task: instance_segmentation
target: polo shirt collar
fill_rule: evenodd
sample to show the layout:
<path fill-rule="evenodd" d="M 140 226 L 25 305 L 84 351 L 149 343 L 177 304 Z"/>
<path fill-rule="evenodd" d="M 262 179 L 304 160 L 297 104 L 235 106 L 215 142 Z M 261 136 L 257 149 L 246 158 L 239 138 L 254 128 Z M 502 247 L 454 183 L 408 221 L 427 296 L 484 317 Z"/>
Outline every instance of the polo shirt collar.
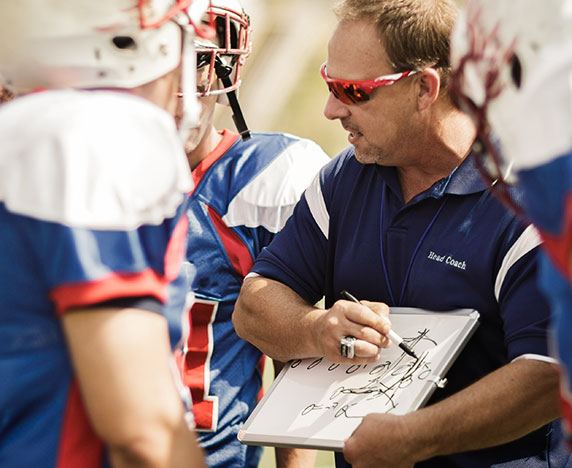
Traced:
<path fill-rule="evenodd" d="M 490 187 L 480 174 L 474 155 L 470 153 L 457 168 L 455 168 L 449 176 L 450 180 L 445 189 L 445 192 L 449 194 L 460 195 L 467 195 L 484 191 Z"/>

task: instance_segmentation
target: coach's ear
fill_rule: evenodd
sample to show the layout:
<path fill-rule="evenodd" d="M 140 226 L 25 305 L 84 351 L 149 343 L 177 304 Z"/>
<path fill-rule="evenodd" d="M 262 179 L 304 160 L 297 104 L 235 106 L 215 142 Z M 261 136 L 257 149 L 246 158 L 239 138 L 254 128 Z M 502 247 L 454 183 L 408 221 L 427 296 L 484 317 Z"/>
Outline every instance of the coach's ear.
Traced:
<path fill-rule="evenodd" d="M 417 79 L 419 88 L 418 93 L 418 110 L 425 110 L 431 106 L 437 99 L 439 95 L 441 84 L 440 77 L 437 71 L 432 68 L 427 68 L 421 71 L 420 71 Z"/>

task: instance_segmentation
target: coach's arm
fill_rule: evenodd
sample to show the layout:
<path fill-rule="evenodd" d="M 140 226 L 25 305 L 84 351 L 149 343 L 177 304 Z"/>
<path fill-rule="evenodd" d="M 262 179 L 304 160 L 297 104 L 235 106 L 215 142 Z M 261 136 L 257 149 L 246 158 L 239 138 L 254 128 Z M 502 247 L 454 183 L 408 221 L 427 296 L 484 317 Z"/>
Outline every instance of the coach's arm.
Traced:
<path fill-rule="evenodd" d="M 402 416 L 378 413 L 368 414 L 344 445 L 344 457 L 355 468 L 411 468 L 417 462 L 437 456 L 470 451 L 495 446 L 518 439 L 559 417 L 558 398 L 558 369 L 554 364 L 532 359 L 518 359 L 498 369 L 470 386 L 435 404 Z"/>
<path fill-rule="evenodd" d="M 284 362 L 293 359 L 324 356 L 335 362 L 343 362 L 355 364 L 373 362 L 379 353 L 380 349 L 390 344 L 386 336 L 390 328 L 388 319 L 389 309 L 385 304 L 364 301 L 358 304 L 343 300 L 338 301 L 329 309 L 324 310 L 310 304 L 287 286 L 279 282 L 260 276 L 245 279 L 233 315 L 233 324 L 238 335 L 251 343 L 273 359 Z M 348 334 L 357 337 L 355 348 L 355 358 L 350 360 L 340 356 L 340 339 Z"/>

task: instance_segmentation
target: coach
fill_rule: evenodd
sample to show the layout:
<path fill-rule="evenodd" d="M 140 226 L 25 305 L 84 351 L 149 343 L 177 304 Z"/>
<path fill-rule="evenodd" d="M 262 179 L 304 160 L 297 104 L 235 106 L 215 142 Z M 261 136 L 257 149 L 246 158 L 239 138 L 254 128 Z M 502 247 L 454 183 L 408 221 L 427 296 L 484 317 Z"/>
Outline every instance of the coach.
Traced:
<path fill-rule="evenodd" d="M 523 466 L 565 466 L 568 456 L 562 447 L 557 404 L 557 369 L 547 351 L 548 309 L 534 282 L 539 237 L 533 227 L 524 225 L 492 196 L 492 188 L 481 180 L 470 152 L 475 135 L 472 123 L 454 107 L 446 91 L 449 72 L 449 37 L 457 12 L 453 0 L 343 0 L 337 8 L 339 23 L 329 43 L 328 58 L 321 72 L 331 92 L 324 111 L 327 118 L 340 120 L 352 145 L 325 167 L 306 192 L 283 231 L 258 258 L 250 278 L 246 280 L 233 318 L 237 333 L 276 360 L 325 356 L 338 362 L 350 362 L 340 355 L 340 341 L 347 335 L 358 337 L 351 350 L 354 362 L 373 362 L 386 344 L 387 327 L 380 315 L 390 306 L 406 306 L 441 311 L 472 307 L 480 312 L 480 327 L 448 374 L 448 387 L 437 392 L 428 407 L 404 416 L 374 414 L 367 416 L 344 447 L 344 457 L 356 467 L 407 467 L 424 460 L 418 466 L 446 467 Z M 343 288 L 372 303 L 367 307 L 338 299 Z M 312 306 L 325 294 L 326 311 Z M 339 455 L 338 466 L 346 464 Z"/>

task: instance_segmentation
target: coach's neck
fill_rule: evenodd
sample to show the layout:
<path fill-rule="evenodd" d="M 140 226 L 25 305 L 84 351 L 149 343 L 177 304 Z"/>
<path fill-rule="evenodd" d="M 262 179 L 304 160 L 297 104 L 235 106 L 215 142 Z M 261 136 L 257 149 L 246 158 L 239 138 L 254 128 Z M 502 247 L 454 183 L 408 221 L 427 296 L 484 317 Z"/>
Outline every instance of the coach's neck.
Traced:
<path fill-rule="evenodd" d="M 408 159 L 416 162 L 410 165 L 404 165 L 397 168 L 405 204 L 420 193 L 426 190 L 439 180 L 448 176 L 464 159 L 469 154 L 476 135 L 475 127 L 470 118 L 452 106 L 448 99 L 434 105 L 423 128 L 419 133 L 419 140 L 415 146 L 416 157 Z"/>

